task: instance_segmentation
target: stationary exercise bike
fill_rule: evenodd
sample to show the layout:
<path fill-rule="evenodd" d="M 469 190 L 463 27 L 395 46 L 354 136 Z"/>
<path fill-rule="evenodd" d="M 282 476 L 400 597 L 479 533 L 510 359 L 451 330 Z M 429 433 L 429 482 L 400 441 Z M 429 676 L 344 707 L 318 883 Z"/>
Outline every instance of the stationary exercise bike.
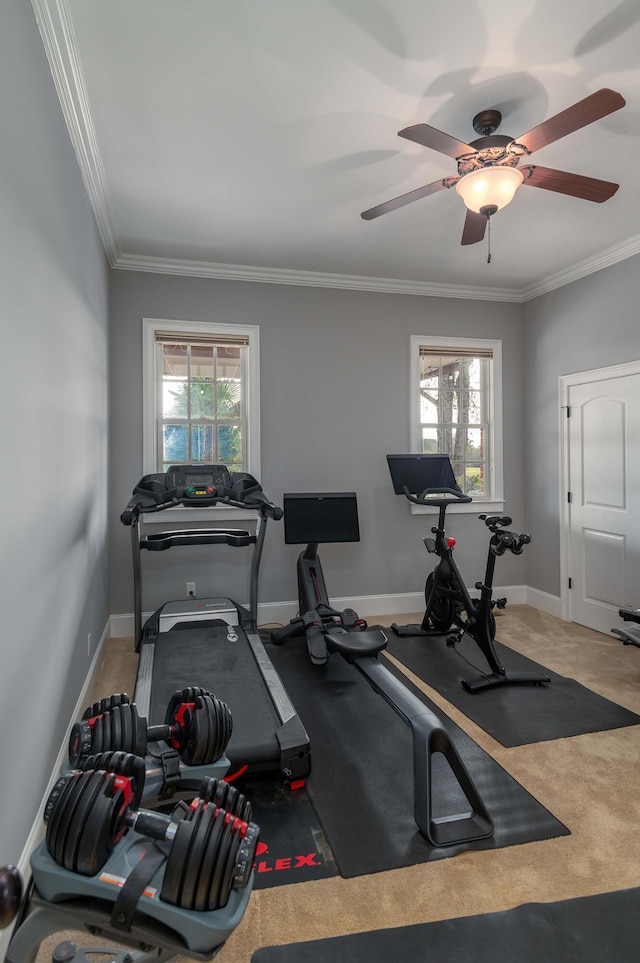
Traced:
<path fill-rule="evenodd" d="M 446 536 L 445 527 L 446 510 L 450 505 L 470 503 L 472 498 L 464 494 L 457 484 L 448 455 L 388 455 L 387 459 L 396 494 L 402 494 L 413 504 L 439 508 L 438 524 L 430 529 L 433 537 L 423 539 L 428 552 L 437 556 L 439 561 L 427 578 L 425 586 L 426 609 L 421 625 L 391 626 L 398 636 L 430 636 L 447 634 L 447 644 L 454 648 L 466 634 L 473 638 L 483 654 L 491 671 L 472 679 L 462 680 L 463 686 L 470 694 L 503 685 L 524 684 L 539 685 L 550 682 L 550 678 L 542 673 L 522 672 L 507 672 L 500 660 L 494 645 L 496 624 L 493 607 L 504 608 L 506 599 L 493 600 L 492 596 L 495 560 L 509 551 L 521 556 L 525 545 L 531 541 L 530 536 L 506 530 L 513 520 L 507 515 L 480 515 L 491 533 L 484 579 L 474 585 L 480 596 L 472 599 L 453 556 L 455 540 Z"/>

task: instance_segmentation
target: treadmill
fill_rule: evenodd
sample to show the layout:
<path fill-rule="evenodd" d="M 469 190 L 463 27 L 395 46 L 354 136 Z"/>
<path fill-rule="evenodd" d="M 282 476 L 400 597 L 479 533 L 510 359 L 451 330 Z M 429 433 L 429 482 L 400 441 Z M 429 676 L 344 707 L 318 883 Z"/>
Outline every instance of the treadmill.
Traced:
<path fill-rule="evenodd" d="M 293 789 L 302 784 L 310 772 L 310 749 L 308 735 L 267 653 L 257 631 L 257 616 L 259 569 L 268 519 L 280 520 L 283 511 L 268 500 L 257 480 L 251 474 L 230 471 L 225 465 L 177 465 L 165 472 L 142 476 L 120 519 L 131 531 L 134 590 L 135 645 L 140 657 L 133 700 L 150 725 L 163 724 L 169 702 L 175 690 L 199 685 L 229 705 L 234 723 L 226 754 L 231 764 L 230 776 L 241 771 L 279 771 Z M 142 626 L 142 551 L 162 551 L 189 545 L 216 545 L 251 548 L 249 609 L 227 598 L 188 599 L 164 603 Z M 177 507 L 206 508 L 218 505 L 243 509 L 256 515 L 255 531 L 203 526 L 189 529 L 142 532 L 143 516 Z"/>

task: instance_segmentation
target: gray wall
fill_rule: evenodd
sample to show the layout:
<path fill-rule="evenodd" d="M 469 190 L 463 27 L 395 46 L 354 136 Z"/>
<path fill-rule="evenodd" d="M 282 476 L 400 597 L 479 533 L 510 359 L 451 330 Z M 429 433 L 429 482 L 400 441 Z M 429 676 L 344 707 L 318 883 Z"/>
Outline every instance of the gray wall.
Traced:
<path fill-rule="evenodd" d="M 520 305 L 275 285 L 114 271 L 111 280 L 112 384 L 111 613 L 132 612 L 131 564 L 128 531 L 118 522 L 120 514 L 142 470 L 141 367 L 142 317 L 260 324 L 261 347 L 262 486 L 273 500 L 281 503 L 283 491 L 354 490 L 358 493 L 362 541 L 358 544 L 322 547 L 322 560 L 329 593 L 334 597 L 420 592 L 423 588 L 428 559 L 421 539 L 433 521 L 409 513 L 407 501 L 393 495 L 384 454 L 409 450 L 409 338 L 413 334 L 498 338 L 503 340 L 506 509 L 524 524 L 522 420 L 523 349 Z M 186 578 L 197 578 L 199 595 L 215 592 L 244 602 L 246 581 L 237 550 L 217 549 L 215 571 L 205 551 L 184 549 L 165 553 L 142 553 L 147 579 L 142 608 L 149 610 L 168 599 L 184 597 Z M 284 545 L 281 522 L 268 530 L 261 581 L 261 602 L 296 600 L 295 560 L 300 548 Z M 472 515 L 452 519 L 451 532 L 461 538 L 457 559 L 470 582 L 482 577 L 487 544 L 484 526 Z M 526 583 L 525 559 L 502 559 L 497 579 L 500 584 Z"/>
<path fill-rule="evenodd" d="M 30 3 L 19 0 L 3 2 L 0 36 L 0 129 L 3 135 L 0 156 L 0 307 L 2 318 L 3 373 L 0 382 L 0 412 L 5 496 L 0 561 L 0 610 L 2 614 L 0 690 L 0 863 L 18 861 L 37 812 L 88 670 L 87 637 L 91 632 L 94 649 L 108 621 L 107 470 L 106 430 L 108 387 L 107 355 L 108 269 L 58 101 Z"/>
<path fill-rule="evenodd" d="M 527 551 L 528 585 L 556 596 L 560 596 L 560 529 L 558 381 L 560 376 L 640 359 L 640 322 L 638 312 L 640 300 L 640 257 L 635 256 L 524 304 L 525 381 L 524 459 L 526 488 L 526 518 L 536 538 Z"/>

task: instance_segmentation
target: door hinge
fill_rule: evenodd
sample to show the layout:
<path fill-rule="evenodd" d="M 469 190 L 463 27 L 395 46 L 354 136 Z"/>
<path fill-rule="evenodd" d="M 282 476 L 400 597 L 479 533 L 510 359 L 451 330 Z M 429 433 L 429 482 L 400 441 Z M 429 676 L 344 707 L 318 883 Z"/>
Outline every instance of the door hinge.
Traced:
<path fill-rule="evenodd" d="M 570 503 L 572 502 L 572 494 L 571 492 L 567 492 L 567 502 Z"/>
<path fill-rule="evenodd" d="M 570 576 L 568 579 L 568 588 L 571 589 L 572 587 L 572 580 Z"/>

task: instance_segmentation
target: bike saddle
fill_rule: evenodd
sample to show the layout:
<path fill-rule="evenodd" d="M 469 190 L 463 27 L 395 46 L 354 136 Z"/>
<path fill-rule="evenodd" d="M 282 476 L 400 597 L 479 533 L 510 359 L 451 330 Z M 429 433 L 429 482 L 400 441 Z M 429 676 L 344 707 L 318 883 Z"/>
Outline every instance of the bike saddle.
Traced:
<path fill-rule="evenodd" d="M 478 517 L 483 520 L 488 528 L 499 527 L 505 527 L 512 524 L 512 518 L 505 515 L 492 515 L 488 516 L 483 514 Z"/>
<path fill-rule="evenodd" d="M 374 656 L 387 646 L 388 639 L 384 631 L 375 629 L 361 632 L 352 632 L 338 631 L 326 632 L 324 636 L 330 650 L 338 652 L 350 661 L 363 656 Z"/>

